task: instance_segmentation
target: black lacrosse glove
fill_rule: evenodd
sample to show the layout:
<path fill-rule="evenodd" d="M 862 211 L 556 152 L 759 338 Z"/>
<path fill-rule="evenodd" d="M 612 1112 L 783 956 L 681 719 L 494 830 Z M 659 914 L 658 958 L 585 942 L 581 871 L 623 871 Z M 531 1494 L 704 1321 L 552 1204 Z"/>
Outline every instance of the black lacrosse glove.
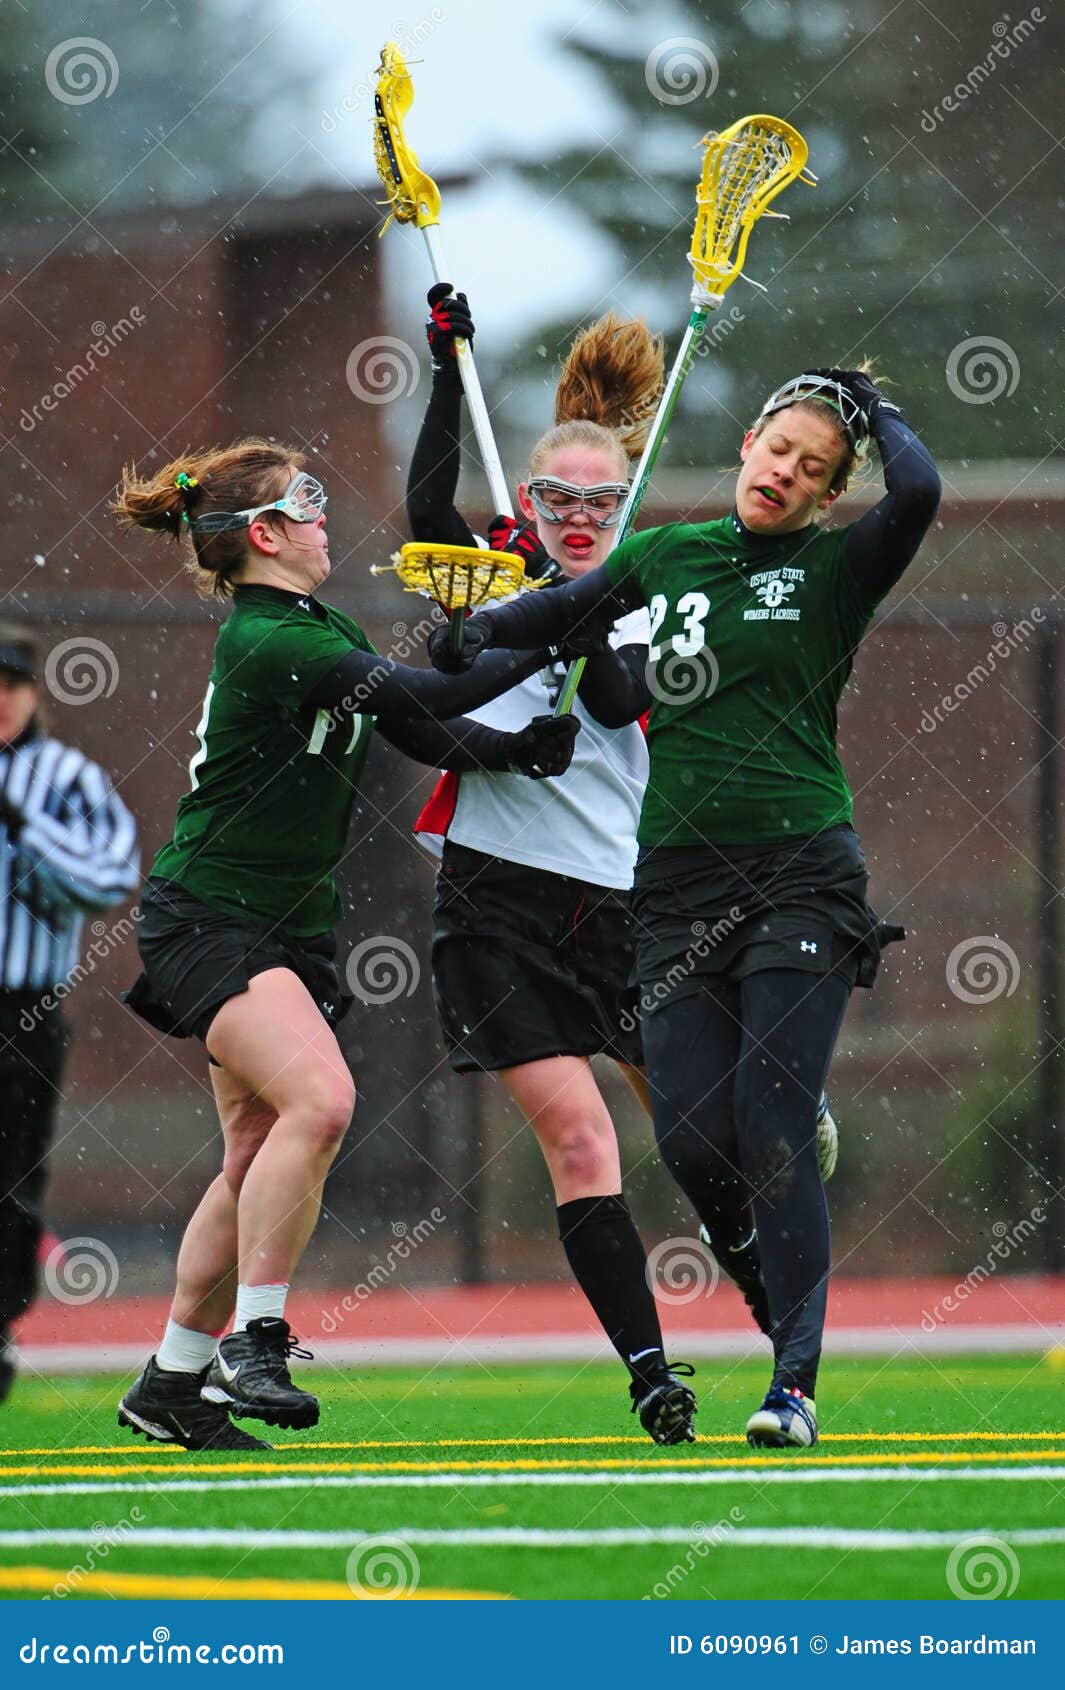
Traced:
<path fill-rule="evenodd" d="M 568 633 L 560 644 L 552 649 L 552 655 L 569 664 L 578 659 L 595 657 L 608 649 L 610 636 L 614 628 L 615 611 L 607 606 L 601 606 L 586 615 L 579 626 Z"/>
<path fill-rule="evenodd" d="M 453 294 L 451 283 L 439 282 L 430 289 L 426 298 L 431 312 L 425 328 L 434 371 L 455 370 L 455 337 L 471 342 L 475 332 L 466 295 L 462 293 Z"/>
<path fill-rule="evenodd" d="M 875 429 L 877 416 L 882 411 L 901 416 L 900 409 L 878 389 L 866 373 L 859 371 L 834 368 L 820 368 L 804 372 L 833 380 L 839 383 L 866 415 L 871 430 Z"/>
<path fill-rule="evenodd" d="M 521 774 L 535 780 L 564 774 L 570 764 L 580 723 L 572 714 L 561 716 L 543 715 L 535 717 L 524 729 L 506 736 L 510 742 L 507 753 L 511 772 Z"/>
<path fill-rule="evenodd" d="M 482 616 L 468 616 L 464 626 L 464 641 L 462 651 L 457 657 L 451 653 L 449 645 L 450 630 L 448 626 L 438 627 L 429 635 L 428 652 L 431 664 L 438 671 L 448 674 L 460 674 L 472 667 L 478 655 L 492 646 L 492 641 L 486 618 Z"/>
<path fill-rule="evenodd" d="M 579 659 L 587 659 L 600 655 L 609 648 L 609 638 L 612 626 L 597 626 L 590 620 L 571 633 L 557 649 L 559 658 L 568 665 Z"/>
<path fill-rule="evenodd" d="M 487 535 L 490 548 L 516 554 L 524 560 L 526 577 L 554 582 L 564 579 L 563 571 L 544 546 L 532 522 L 520 523 L 512 516 L 496 515 L 487 526 Z"/>

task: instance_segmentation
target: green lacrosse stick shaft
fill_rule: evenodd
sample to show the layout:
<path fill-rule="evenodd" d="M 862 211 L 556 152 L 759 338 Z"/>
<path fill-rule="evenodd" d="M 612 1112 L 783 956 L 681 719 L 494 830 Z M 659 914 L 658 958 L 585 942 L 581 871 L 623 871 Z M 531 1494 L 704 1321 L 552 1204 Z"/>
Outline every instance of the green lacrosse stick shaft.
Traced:
<path fill-rule="evenodd" d="M 681 391 L 705 330 L 711 304 L 699 304 L 693 310 L 650 429 L 649 436 L 638 465 L 609 549 L 613 551 L 627 536 L 639 511 Z M 587 659 L 581 656 L 572 663 L 563 682 L 554 713 L 562 716 L 570 711 L 577 692 Z"/>
<path fill-rule="evenodd" d="M 467 608 L 463 605 L 450 612 L 448 646 L 449 654 L 456 658 L 461 655 L 464 643 L 464 631 Z"/>

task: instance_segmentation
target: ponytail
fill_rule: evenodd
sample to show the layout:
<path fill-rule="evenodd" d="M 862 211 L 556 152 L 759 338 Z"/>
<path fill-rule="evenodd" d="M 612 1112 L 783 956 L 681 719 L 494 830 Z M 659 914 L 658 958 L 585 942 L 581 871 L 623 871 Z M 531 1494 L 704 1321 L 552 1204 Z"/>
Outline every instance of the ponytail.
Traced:
<path fill-rule="evenodd" d="M 122 526 L 166 533 L 187 549 L 186 565 L 202 597 L 227 598 L 248 557 L 247 531 L 241 528 L 199 536 L 189 523 L 202 514 L 248 509 L 280 496 L 291 474 L 305 465 L 305 456 L 281 443 L 253 436 L 228 447 L 186 452 L 145 480 L 139 477 L 132 466 L 125 468 L 119 493 L 110 509 Z"/>

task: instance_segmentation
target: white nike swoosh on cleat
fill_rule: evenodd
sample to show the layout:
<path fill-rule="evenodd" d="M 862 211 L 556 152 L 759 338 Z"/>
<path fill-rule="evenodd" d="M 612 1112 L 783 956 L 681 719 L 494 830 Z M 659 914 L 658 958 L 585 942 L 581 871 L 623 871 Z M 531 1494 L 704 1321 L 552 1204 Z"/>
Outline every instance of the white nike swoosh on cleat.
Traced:
<path fill-rule="evenodd" d="M 231 1367 L 219 1351 L 216 1356 L 216 1359 L 220 1370 L 227 1383 L 232 1384 L 236 1379 L 241 1369 L 242 1363 L 238 1363 L 235 1367 Z"/>

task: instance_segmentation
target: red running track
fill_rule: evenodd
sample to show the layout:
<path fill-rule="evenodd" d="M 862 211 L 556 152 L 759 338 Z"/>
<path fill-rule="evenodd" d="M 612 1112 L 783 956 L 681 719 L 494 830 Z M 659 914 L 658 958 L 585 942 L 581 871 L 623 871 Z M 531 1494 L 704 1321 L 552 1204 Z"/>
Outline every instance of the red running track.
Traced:
<path fill-rule="evenodd" d="M 573 1286 L 555 1284 L 413 1289 L 363 1286 L 295 1291 L 289 1299 L 288 1317 L 294 1331 L 326 1362 L 367 1365 L 585 1359 L 612 1354 L 581 1294 Z M 1004 1275 L 975 1284 L 944 1278 L 834 1281 L 830 1296 L 825 1354 L 893 1354 L 910 1350 L 929 1355 L 969 1352 L 1044 1351 L 1065 1346 L 1065 1277 Z M 41 1299 L 15 1332 L 27 1369 L 43 1372 L 93 1371 L 137 1366 L 154 1348 L 166 1323 L 168 1297 L 125 1298 L 101 1294 L 91 1301 Z M 760 1354 L 764 1345 L 734 1288 L 723 1284 L 686 1302 L 658 1294 L 667 1345 L 693 1357 Z"/>

